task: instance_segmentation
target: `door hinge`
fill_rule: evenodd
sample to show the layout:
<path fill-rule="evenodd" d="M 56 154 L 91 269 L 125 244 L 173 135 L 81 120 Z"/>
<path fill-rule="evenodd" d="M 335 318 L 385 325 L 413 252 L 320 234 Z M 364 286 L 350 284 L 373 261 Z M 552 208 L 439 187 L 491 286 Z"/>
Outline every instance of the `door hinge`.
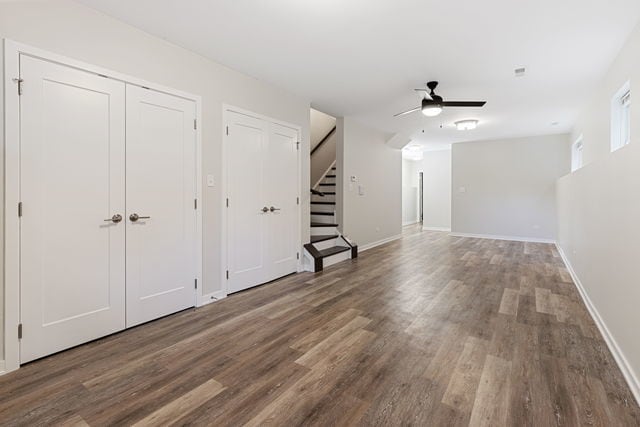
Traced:
<path fill-rule="evenodd" d="M 226 126 L 226 134 L 228 137 L 229 133 L 229 128 L 230 127 Z"/>
<path fill-rule="evenodd" d="M 13 80 L 16 84 L 17 82 L 18 95 L 22 95 L 23 93 L 23 84 L 24 80 L 21 78 L 14 78 Z"/>
<path fill-rule="evenodd" d="M 300 255 L 298 251 L 297 254 L 297 259 L 299 260 L 300 259 L 299 255 Z"/>
<path fill-rule="evenodd" d="M 299 205 L 299 197 L 296 197 L 296 204 Z"/>
<path fill-rule="evenodd" d="M 299 140 L 297 143 L 296 141 L 296 149 L 299 150 L 300 144 Z"/>
<path fill-rule="evenodd" d="M 198 198 L 194 199 L 194 209 L 197 210 L 197 199 Z"/>
<path fill-rule="evenodd" d="M 229 272 L 230 271 L 226 270 L 226 278 L 228 281 L 229 277 Z"/>
<path fill-rule="evenodd" d="M 229 198 L 226 198 L 226 206 L 228 209 L 229 205 Z"/>
<path fill-rule="evenodd" d="M 197 128 L 197 121 L 195 118 L 193 122 L 194 126 L 194 130 L 198 129 Z"/>
<path fill-rule="evenodd" d="M 194 282 L 195 282 L 195 289 L 199 288 L 198 287 L 198 279 L 196 278 Z"/>
<path fill-rule="evenodd" d="M 23 211 L 23 209 L 22 202 L 19 202 L 18 205 L 18 217 L 22 217 Z"/>
<path fill-rule="evenodd" d="M 21 322 L 19 325 L 18 323 L 18 339 L 22 339 L 23 333 L 23 326 Z"/>

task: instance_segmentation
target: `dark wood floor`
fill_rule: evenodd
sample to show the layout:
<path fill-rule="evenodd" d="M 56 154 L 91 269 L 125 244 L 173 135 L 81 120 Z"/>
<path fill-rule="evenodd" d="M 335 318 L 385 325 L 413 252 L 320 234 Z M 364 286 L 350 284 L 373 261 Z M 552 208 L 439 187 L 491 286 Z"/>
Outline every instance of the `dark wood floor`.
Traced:
<path fill-rule="evenodd" d="M 399 425 L 550 426 L 557 425 L 640 426 L 640 410 L 552 245 L 458 238 L 435 232 L 408 232 L 403 239 L 362 253 L 359 259 L 338 264 L 317 275 L 309 273 L 292 276 L 196 310 L 189 310 L 27 365 L 16 372 L 0 377 L 0 425 L 230 425 Z"/>

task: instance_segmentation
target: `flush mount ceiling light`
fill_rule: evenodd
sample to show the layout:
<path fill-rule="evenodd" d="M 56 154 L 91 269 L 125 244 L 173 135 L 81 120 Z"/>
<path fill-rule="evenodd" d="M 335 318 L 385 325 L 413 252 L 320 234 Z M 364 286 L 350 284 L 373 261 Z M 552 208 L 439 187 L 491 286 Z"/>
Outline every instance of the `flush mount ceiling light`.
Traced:
<path fill-rule="evenodd" d="M 454 122 L 455 126 L 456 126 L 457 130 L 472 130 L 476 128 L 478 123 L 478 120 L 473 119 L 471 120 L 462 120 Z"/>

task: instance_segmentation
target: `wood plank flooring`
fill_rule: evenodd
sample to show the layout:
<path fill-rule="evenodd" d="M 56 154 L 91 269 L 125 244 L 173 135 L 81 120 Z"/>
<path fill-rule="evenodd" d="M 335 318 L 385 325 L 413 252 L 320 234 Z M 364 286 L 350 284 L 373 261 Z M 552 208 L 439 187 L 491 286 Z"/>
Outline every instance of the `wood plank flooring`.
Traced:
<path fill-rule="evenodd" d="M 23 366 L 19 371 L 0 377 L 0 425 L 140 425 L 291 426 L 295 425 L 536 426 L 640 426 L 640 410 L 552 245 L 451 237 L 444 233 L 419 231 L 413 228 L 400 240 L 363 252 L 358 259 L 337 264 L 316 275 L 307 273 L 291 276 L 199 309 L 188 310 Z"/>

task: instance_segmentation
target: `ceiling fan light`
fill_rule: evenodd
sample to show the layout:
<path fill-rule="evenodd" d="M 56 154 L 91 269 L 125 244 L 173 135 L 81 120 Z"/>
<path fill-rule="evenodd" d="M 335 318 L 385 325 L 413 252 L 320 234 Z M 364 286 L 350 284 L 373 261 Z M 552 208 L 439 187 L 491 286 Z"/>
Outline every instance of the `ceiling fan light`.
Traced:
<path fill-rule="evenodd" d="M 476 128 L 478 123 L 478 120 L 461 120 L 454 122 L 454 123 L 457 129 L 462 131 L 467 130 L 472 130 Z"/>
<path fill-rule="evenodd" d="M 434 105 L 432 106 L 427 106 L 422 108 L 421 110 L 424 115 L 428 117 L 434 117 L 439 115 L 442 111 L 442 107 L 438 105 Z"/>

